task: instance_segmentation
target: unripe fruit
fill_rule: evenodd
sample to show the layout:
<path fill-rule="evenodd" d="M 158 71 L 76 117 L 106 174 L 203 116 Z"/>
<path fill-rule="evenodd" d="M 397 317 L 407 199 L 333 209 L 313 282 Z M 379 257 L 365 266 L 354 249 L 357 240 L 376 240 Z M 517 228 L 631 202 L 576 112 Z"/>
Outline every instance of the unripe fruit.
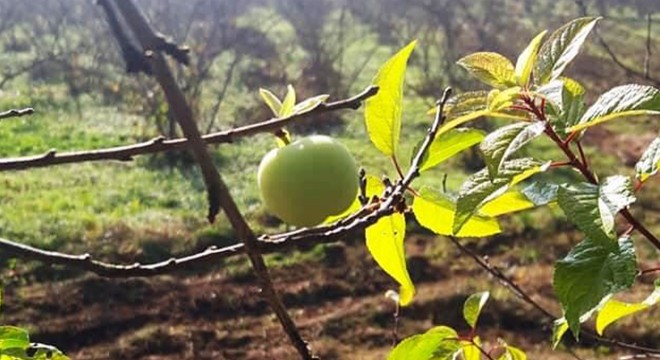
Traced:
<path fill-rule="evenodd" d="M 330 216 L 340 214 L 350 206 L 356 197 L 358 189 L 358 171 L 355 161 L 345 146 L 328 136 L 314 135 L 293 142 L 283 147 L 271 150 L 261 161 L 258 171 L 258 184 L 263 202 L 268 210 L 288 224 L 305 227 L 317 225 Z"/>

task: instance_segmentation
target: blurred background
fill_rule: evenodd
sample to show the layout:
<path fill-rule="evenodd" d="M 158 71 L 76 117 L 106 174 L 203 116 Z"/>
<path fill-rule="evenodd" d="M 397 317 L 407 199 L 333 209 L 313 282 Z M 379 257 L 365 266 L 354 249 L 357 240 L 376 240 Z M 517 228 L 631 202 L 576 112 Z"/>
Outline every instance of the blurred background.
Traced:
<path fill-rule="evenodd" d="M 605 17 L 567 73 L 587 87 L 589 103 L 609 87 L 636 82 L 660 87 L 660 6 L 659 0 L 189 0 L 140 0 L 136 2 L 159 32 L 190 48 L 191 64 L 186 67 L 172 63 L 177 78 L 192 105 L 200 129 L 206 133 L 262 121 L 272 116 L 257 94 L 264 87 L 283 97 L 287 84 L 295 86 L 299 99 L 327 93 L 332 101 L 354 95 L 369 85 L 379 66 L 393 53 L 413 39 L 419 40 L 406 77 L 401 159 L 407 159 L 432 119 L 425 113 L 448 85 L 458 92 L 484 88 L 454 62 L 474 51 L 497 51 L 514 60 L 531 38 L 543 29 L 552 30 L 583 14 Z M 0 283 L 6 294 L 2 322 L 29 327 L 35 341 L 57 345 L 75 359 L 287 359 L 296 357 L 271 313 L 259 296 L 248 264 L 241 257 L 189 272 L 147 279 L 109 280 L 70 269 L 16 259 L 0 252 Z M 162 135 L 172 139 L 181 136 L 155 80 L 145 75 L 128 74 L 101 7 L 88 0 L 0 0 L 0 110 L 33 106 L 38 113 L 30 117 L 7 120 L 0 123 L 0 157 L 39 155 L 51 149 L 70 151 L 131 144 Z M 79 254 L 89 252 L 99 259 L 120 263 L 153 262 L 236 241 L 224 217 L 214 226 L 207 225 L 204 186 L 191 156 L 184 151 L 140 157 L 129 163 L 88 163 L 0 174 L 0 236 L 42 248 Z M 382 359 L 391 347 L 394 307 L 382 294 L 396 285 L 383 274 L 365 251 L 361 237 L 338 244 L 313 246 L 293 252 L 267 256 L 274 280 L 307 338 L 325 359 Z M 530 359 L 573 359 L 565 349 L 550 351 L 550 324 L 464 258 L 453 245 L 414 226 L 406 243 L 411 272 L 419 288 L 415 304 L 403 311 L 398 335 L 406 336 L 444 323 L 461 329 L 460 306 L 468 293 L 489 289 L 494 296 L 481 323 L 483 336 L 494 342 L 499 337 L 528 351 Z M 582 238 L 557 209 L 545 208 L 505 218 L 503 235 L 464 242 L 519 281 L 536 299 L 558 312 L 551 285 L 552 264 Z M 212 148 L 214 158 L 248 220 L 261 232 L 279 232 L 286 228 L 262 208 L 256 185 L 256 168 L 262 156 L 275 145 L 274 136 L 266 134 Z M 660 131 L 657 118 L 635 118 L 591 129 L 584 141 L 598 175 L 629 174 L 644 148 Z M 332 134 L 346 144 L 369 174 L 395 176 L 390 161 L 375 150 L 366 136 L 361 111 L 345 111 L 299 122 L 290 129 L 295 137 L 310 133 Z M 422 178 L 421 183 L 440 187 L 446 175 L 448 191 L 456 191 L 466 176 L 484 166 L 476 149 L 465 153 Z M 611 327 L 609 336 L 654 347 L 659 347 L 658 309 Z M 641 191 L 634 212 L 653 233 L 660 233 L 660 183 L 655 178 Z M 617 359 L 623 352 L 587 342 L 581 346 L 565 345 L 584 358 Z M 539 140 L 523 152 L 544 159 L 565 160 L 549 141 Z M 637 241 L 640 266 L 658 264 L 658 257 L 644 241 Z M 638 299 L 648 294 L 652 280 L 644 278 L 625 298 Z M 471 125 L 492 131 L 499 123 L 481 120 Z M 550 175 L 568 179 L 576 176 L 570 170 L 557 170 Z"/>

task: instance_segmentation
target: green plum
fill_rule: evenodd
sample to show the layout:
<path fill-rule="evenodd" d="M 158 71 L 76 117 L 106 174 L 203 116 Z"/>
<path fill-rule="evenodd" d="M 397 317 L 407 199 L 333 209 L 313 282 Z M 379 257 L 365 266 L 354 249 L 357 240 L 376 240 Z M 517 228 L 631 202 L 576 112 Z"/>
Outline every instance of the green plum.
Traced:
<path fill-rule="evenodd" d="M 262 200 L 269 211 L 288 224 L 301 227 L 307 227 L 319 224 L 328 217 L 344 212 L 356 199 L 359 184 L 358 171 L 355 161 L 345 146 L 330 137 L 321 135 L 313 135 L 293 142 L 283 147 L 272 150 L 263 157 L 258 170 L 258 183 Z"/>

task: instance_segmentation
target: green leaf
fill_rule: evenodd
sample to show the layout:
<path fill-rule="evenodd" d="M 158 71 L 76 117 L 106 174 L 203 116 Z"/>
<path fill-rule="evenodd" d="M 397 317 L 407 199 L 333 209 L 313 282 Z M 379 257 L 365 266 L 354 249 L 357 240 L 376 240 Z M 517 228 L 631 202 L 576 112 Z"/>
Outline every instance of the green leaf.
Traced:
<path fill-rule="evenodd" d="M 501 111 L 506 110 L 512 106 L 520 97 L 523 91 L 521 87 L 515 86 L 501 91 L 499 90 L 494 90 L 489 93 L 488 102 L 488 110 L 493 113 Z"/>
<path fill-rule="evenodd" d="M 544 96 L 554 106 L 553 111 L 549 111 L 550 121 L 557 130 L 564 133 L 567 128 L 577 124 L 579 120 L 583 115 L 586 109 L 586 105 L 584 100 L 585 90 L 583 86 L 578 82 L 572 79 L 564 77 L 552 81 L 536 91 Z"/>
<path fill-rule="evenodd" d="M 643 302 L 637 303 L 627 303 L 612 299 L 608 300 L 601 309 L 600 309 L 596 319 L 596 329 L 599 335 L 602 335 L 606 327 L 624 317 L 626 317 L 649 308 L 660 302 L 660 281 L 656 281 L 655 290 Z"/>
<path fill-rule="evenodd" d="M 433 328 L 422 334 L 415 335 L 405 339 L 394 348 L 387 358 L 389 360 L 452 360 L 454 355 L 460 348 L 460 344 L 455 340 L 459 337 L 454 329 L 444 326 L 439 326 Z"/>
<path fill-rule="evenodd" d="M 553 351 L 558 346 L 566 332 L 569 330 L 568 324 L 565 317 L 555 320 L 553 326 L 552 341 L 553 347 Z"/>
<path fill-rule="evenodd" d="M 650 177 L 658 173 L 660 166 L 660 137 L 656 137 L 649 145 L 642 155 L 640 159 L 637 163 L 635 167 L 636 173 L 636 177 L 639 181 L 644 182 Z"/>
<path fill-rule="evenodd" d="M 476 111 L 453 119 L 446 122 L 438 131 L 437 136 L 441 136 L 451 130 L 465 123 L 475 119 L 489 115 L 491 111 L 485 110 L 479 110 L 481 111 Z"/>
<path fill-rule="evenodd" d="M 392 57 L 382 66 L 372 83 L 380 88 L 378 93 L 366 101 L 365 112 L 365 119 L 367 130 L 371 140 L 377 149 L 387 156 L 391 156 L 396 153 L 399 141 L 403 102 L 403 85 L 408 60 L 417 42 L 413 41 Z"/>
<path fill-rule="evenodd" d="M 484 292 L 481 292 L 470 295 L 465 302 L 463 308 L 463 316 L 465 320 L 472 329 L 475 329 L 480 314 L 490 295 L 488 291 Z"/>
<path fill-rule="evenodd" d="M 514 76 L 514 68 L 512 63 L 505 57 L 497 53 L 491 52 L 477 52 L 464 57 L 456 63 L 464 68 L 479 80 L 495 88 L 506 88 L 515 85 Z"/>
<path fill-rule="evenodd" d="M 292 85 L 289 84 L 287 87 L 287 93 L 282 103 L 279 114 L 280 117 L 287 117 L 293 114 L 293 110 L 296 103 L 296 94 L 295 90 Z"/>
<path fill-rule="evenodd" d="M 481 142 L 485 135 L 483 131 L 475 129 L 453 129 L 435 137 L 424 157 L 420 169 L 422 172 L 432 168 L 461 152 Z M 416 145 L 413 151 L 413 157 L 416 155 L 423 142 L 423 140 Z"/>
<path fill-rule="evenodd" d="M 646 115 L 660 115 L 660 91 L 651 86 L 631 84 L 616 87 L 610 90 L 598 98 L 594 104 L 588 108 L 586 112 L 579 121 L 579 124 L 571 127 L 566 131 L 570 132 L 579 131 L 613 119 L 631 116 Z"/>
<path fill-rule="evenodd" d="M 556 263 L 553 281 L 554 289 L 564 310 L 565 317 L 569 327 L 577 339 L 579 335 L 580 325 L 580 317 L 594 308 L 608 295 L 627 289 L 633 284 L 637 272 L 634 246 L 629 237 L 622 237 L 618 242 L 605 243 L 601 241 L 587 238 L 576 246 L 567 256 Z"/>
<path fill-rule="evenodd" d="M 279 116 L 282 106 L 281 101 L 270 91 L 266 89 L 260 88 L 259 91 L 260 95 L 266 104 L 271 110 L 276 117 Z"/>
<path fill-rule="evenodd" d="M 481 206 L 479 210 L 481 214 L 494 217 L 529 209 L 534 207 L 537 205 L 530 200 L 522 193 L 516 190 L 510 190 Z"/>
<path fill-rule="evenodd" d="M 600 18 L 586 17 L 573 20 L 561 27 L 552 33 L 539 51 L 534 69 L 534 77 L 537 84 L 539 85 L 547 83 L 559 77 L 571 61 L 576 57 L 588 35 L 594 27 L 596 23 Z"/>
<path fill-rule="evenodd" d="M 447 121 L 472 113 L 476 111 L 485 110 L 487 107 L 488 91 L 471 91 L 452 96 L 444 107 L 444 111 Z M 433 107 L 429 112 L 430 114 L 435 115 L 437 107 Z"/>
<path fill-rule="evenodd" d="M 497 360 L 527 360 L 527 356 L 526 356 L 525 352 L 515 347 L 508 345 L 506 345 L 505 350 L 506 348 L 506 353 L 501 357 Z"/>
<path fill-rule="evenodd" d="M 482 205 L 492 200 L 506 192 L 510 187 L 530 176 L 547 169 L 547 166 L 528 158 L 507 161 L 502 164 L 501 170 L 496 177 L 491 178 L 486 168 L 470 176 L 463 184 L 460 191 L 456 206 L 456 213 L 452 229 L 454 233 L 458 233 L 465 224 L 478 210 Z"/>
<path fill-rule="evenodd" d="M 404 251 L 405 223 L 405 218 L 403 214 L 399 213 L 394 214 L 381 218 L 377 222 L 366 229 L 366 243 L 369 251 L 380 267 L 400 284 L 399 301 L 400 305 L 405 306 L 411 303 L 415 293 L 415 288 L 411 280 L 407 269 Z"/>
<path fill-rule="evenodd" d="M 466 341 L 461 341 L 461 349 L 463 356 L 463 360 L 481 360 L 482 353 L 480 349 L 481 345 L 481 341 L 478 336 L 473 338 L 473 343 Z"/>
<path fill-rule="evenodd" d="M 518 150 L 531 141 L 543 134 L 545 128 L 545 124 L 541 122 L 535 122 L 529 123 L 524 122 L 512 124 L 502 127 L 491 133 L 481 142 L 480 147 L 490 175 L 492 179 L 497 175 L 502 164 L 506 160 Z"/>
<path fill-rule="evenodd" d="M 19 349 L 27 349 L 30 345 L 29 336 L 27 331 L 21 328 L 16 327 L 12 326 L 0 326 L 0 350 L 4 350 L 16 348 Z"/>
<path fill-rule="evenodd" d="M 533 182 L 521 191 L 529 201 L 531 201 L 536 206 L 542 206 L 556 201 L 558 192 L 559 186 L 555 184 L 542 182 Z"/>
<path fill-rule="evenodd" d="M 419 191 L 420 195 L 414 198 L 412 208 L 414 214 L 419 224 L 439 235 L 451 235 L 459 237 L 483 237 L 492 235 L 502 232 L 498 223 L 494 218 L 484 216 L 478 213 L 471 217 L 457 233 L 453 232 L 452 227 L 454 220 L 456 204 L 445 195 L 428 187 L 424 187 Z"/>
<path fill-rule="evenodd" d="M 326 101 L 329 96 L 328 94 L 319 95 L 309 98 L 308 98 L 294 106 L 292 114 L 302 114 L 310 111 L 314 109 Z"/>
<path fill-rule="evenodd" d="M 543 31 L 534 38 L 530 42 L 520 55 L 517 60 L 515 68 L 515 77 L 517 84 L 524 87 L 528 85 L 532 72 L 532 70 L 536 62 L 537 55 L 543 39 L 547 31 Z"/>
<path fill-rule="evenodd" d="M 608 178 L 599 185 L 583 183 L 561 186 L 558 191 L 558 203 L 570 221 L 574 223 L 590 238 L 607 242 L 614 236 L 614 217 L 621 210 L 634 202 L 635 198 L 630 188 L 630 180 L 623 176 L 613 176 Z"/>

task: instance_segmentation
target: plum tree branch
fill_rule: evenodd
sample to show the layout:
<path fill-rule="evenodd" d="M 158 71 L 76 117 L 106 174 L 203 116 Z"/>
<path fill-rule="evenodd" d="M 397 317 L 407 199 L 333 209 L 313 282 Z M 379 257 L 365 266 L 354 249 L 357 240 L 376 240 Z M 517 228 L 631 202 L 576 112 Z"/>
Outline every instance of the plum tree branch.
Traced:
<path fill-rule="evenodd" d="M 136 144 L 102 149 L 68 152 L 59 154 L 55 149 L 39 155 L 15 158 L 0 159 L 0 171 L 21 170 L 67 164 L 95 161 L 117 160 L 122 161 L 131 161 L 134 156 L 150 154 L 166 151 L 181 150 L 191 147 L 191 140 L 184 138 L 167 140 L 161 136 L 148 141 Z M 206 144 L 214 144 L 231 143 L 241 138 L 263 133 L 272 132 L 293 122 L 313 117 L 323 113 L 345 109 L 358 109 L 365 100 L 375 95 L 378 91 L 377 86 L 369 86 L 360 93 L 352 97 L 329 103 L 324 103 L 309 111 L 282 118 L 274 118 L 264 121 L 223 131 L 208 134 L 201 137 Z"/>

